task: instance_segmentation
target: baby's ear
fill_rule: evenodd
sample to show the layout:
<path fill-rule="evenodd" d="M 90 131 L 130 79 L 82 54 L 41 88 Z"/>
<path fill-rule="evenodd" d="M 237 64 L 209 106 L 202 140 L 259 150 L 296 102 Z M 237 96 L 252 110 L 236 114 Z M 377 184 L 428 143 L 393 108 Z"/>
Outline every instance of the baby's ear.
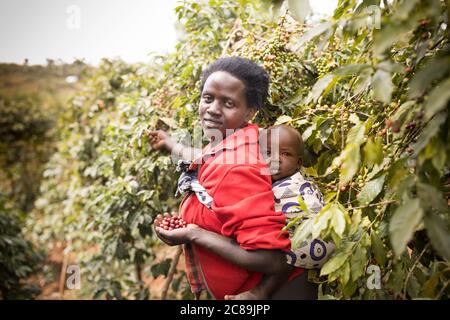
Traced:
<path fill-rule="evenodd" d="M 300 169 L 302 167 L 303 163 L 303 159 L 304 158 L 300 157 L 298 159 L 298 169 Z"/>

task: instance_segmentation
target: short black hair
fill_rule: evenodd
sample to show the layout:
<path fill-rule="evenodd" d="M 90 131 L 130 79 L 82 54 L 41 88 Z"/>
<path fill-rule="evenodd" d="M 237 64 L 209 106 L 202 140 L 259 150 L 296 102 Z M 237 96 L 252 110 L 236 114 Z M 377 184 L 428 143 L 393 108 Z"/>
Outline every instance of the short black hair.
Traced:
<path fill-rule="evenodd" d="M 246 92 L 246 99 L 248 107 L 254 107 L 257 109 L 263 108 L 267 100 L 269 87 L 269 74 L 260 66 L 251 60 L 244 58 L 235 56 L 233 57 L 228 57 L 220 58 L 209 65 L 202 73 L 201 77 L 200 92 L 202 92 L 206 81 L 211 74 L 215 72 L 222 71 L 229 73 L 244 83 Z"/>

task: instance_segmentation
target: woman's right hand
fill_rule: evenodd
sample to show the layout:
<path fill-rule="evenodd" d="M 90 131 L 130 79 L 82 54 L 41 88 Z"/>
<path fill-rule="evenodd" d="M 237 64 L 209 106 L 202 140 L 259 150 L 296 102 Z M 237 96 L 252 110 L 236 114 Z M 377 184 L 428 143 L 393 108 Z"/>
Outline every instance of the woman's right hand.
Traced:
<path fill-rule="evenodd" d="M 164 216 L 160 214 L 157 216 L 154 222 L 154 226 L 155 232 L 159 239 L 165 243 L 170 246 L 178 245 L 192 242 L 193 236 L 194 238 L 196 232 L 201 228 L 194 224 L 188 224 L 186 227 L 177 229 L 170 230 L 166 230 L 161 227 L 162 222 L 165 217 L 170 217 L 171 215 L 165 212 Z"/>
<path fill-rule="evenodd" d="M 147 131 L 146 133 L 149 138 L 150 144 L 153 149 L 158 150 L 165 148 L 170 152 L 173 147 L 173 142 L 171 136 L 166 132 L 162 130 L 158 130 L 154 131 Z"/>

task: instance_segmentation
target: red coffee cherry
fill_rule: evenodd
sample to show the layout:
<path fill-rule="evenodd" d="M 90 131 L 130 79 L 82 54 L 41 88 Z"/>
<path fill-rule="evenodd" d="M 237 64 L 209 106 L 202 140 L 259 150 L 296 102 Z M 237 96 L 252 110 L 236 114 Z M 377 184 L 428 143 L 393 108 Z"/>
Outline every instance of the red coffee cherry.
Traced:
<path fill-rule="evenodd" d="M 164 217 L 161 223 L 162 228 L 169 231 L 174 230 L 179 228 L 183 228 L 187 226 L 187 223 L 181 217 L 177 216 L 171 216 L 168 214 L 164 214 Z"/>

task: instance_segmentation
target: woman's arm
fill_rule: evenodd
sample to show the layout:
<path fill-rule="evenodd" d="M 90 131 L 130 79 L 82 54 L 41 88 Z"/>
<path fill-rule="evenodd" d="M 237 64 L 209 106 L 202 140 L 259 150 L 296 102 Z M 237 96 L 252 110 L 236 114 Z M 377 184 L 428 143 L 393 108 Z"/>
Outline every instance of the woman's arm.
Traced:
<path fill-rule="evenodd" d="M 243 250 L 236 241 L 216 233 L 200 228 L 196 228 L 192 229 L 191 238 L 191 242 L 203 247 L 204 248 L 239 266 L 248 270 L 259 272 L 269 275 L 283 273 L 287 268 L 286 255 L 280 250 Z"/>
<path fill-rule="evenodd" d="M 193 243 L 207 249 L 230 262 L 248 270 L 259 272 L 269 275 L 284 273 L 288 267 L 286 260 L 286 255 L 280 250 L 243 250 L 236 241 L 216 233 L 203 229 L 196 225 L 190 224 L 185 228 L 176 229 L 171 231 L 165 230 L 159 227 L 160 221 L 158 218 L 155 222 L 155 230 L 158 237 L 164 242 L 169 245 L 177 245 L 187 243 Z"/>
<path fill-rule="evenodd" d="M 155 131 L 148 131 L 147 134 L 150 140 L 151 147 L 156 150 L 165 149 L 169 151 L 170 153 L 175 154 L 183 159 L 188 161 L 192 161 L 201 155 L 201 149 L 185 146 L 173 140 L 173 138 L 166 132 L 162 130 Z"/>

